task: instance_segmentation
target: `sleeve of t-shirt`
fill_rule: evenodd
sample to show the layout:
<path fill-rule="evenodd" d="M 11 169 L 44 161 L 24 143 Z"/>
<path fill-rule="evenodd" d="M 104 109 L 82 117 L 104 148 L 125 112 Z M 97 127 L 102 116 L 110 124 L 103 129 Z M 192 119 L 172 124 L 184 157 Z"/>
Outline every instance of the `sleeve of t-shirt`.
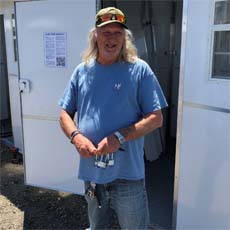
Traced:
<path fill-rule="evenodd" d="M 138 96 L 139 104 L 142 110 L 143 114 L 146 114 L 154 111 L 159 110 L 165 107 L 167 107 L 167 103 L 164 95 L 157 79 L 150 67 L 146 64 L 146 65 L 143 69 L 141 78 L 139 84 L 138 92 Z"/>
<path fill-rule="evenodd" d="M 62 108 L 63 109 L 67 111 L 67 112 L 74 113 L 77 111 L 77 99 L 78 91 L 77 93 L 78 88 L 76 87 L 77 81 L 77 69 L 75 69 L 72 75 L 70 80 L 67 85 L 64 91 L 63 95 L 60 99 L 58 103 Z"/>

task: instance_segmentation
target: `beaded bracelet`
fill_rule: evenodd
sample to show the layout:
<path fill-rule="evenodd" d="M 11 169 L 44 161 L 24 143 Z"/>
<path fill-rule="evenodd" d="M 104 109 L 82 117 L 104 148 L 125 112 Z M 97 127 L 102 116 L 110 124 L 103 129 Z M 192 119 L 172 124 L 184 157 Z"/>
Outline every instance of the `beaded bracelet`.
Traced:
<path fill-rule="evenodd" d="M 78 130 L 76 130 L 72 132 L 70 136 L 70 142 L 73 143 L 73 138 L 77 135 L 82 133 Z"/>

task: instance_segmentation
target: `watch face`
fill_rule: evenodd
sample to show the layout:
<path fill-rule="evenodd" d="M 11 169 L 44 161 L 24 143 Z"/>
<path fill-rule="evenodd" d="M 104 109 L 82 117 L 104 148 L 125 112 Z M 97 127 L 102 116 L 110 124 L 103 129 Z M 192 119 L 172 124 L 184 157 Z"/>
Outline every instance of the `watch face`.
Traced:
<path fill-rule="evenodd" d="M 119 139 L 121 144 L 123 144 L 125 141 L 125 139 L 122 135 Z"/>

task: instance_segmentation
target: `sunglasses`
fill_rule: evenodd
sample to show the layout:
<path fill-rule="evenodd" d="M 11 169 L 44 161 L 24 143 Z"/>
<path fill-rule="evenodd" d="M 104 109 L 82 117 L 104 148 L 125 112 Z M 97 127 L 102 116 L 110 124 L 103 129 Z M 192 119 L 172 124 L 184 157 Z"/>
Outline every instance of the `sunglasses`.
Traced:
<path fill-rule="evenodd" d="M 105 14 L 101 16 L 98 16 L 96 23 L 96 25 L 98 25 L 104 22 L 110 21 L 112 20 L 116 20 L 120 22 L 121 23 L 125 23 L 126 21 L 126 20 L 125 16 L 119 14 L 115 14 L 107 13 L 109 14 Z"/>

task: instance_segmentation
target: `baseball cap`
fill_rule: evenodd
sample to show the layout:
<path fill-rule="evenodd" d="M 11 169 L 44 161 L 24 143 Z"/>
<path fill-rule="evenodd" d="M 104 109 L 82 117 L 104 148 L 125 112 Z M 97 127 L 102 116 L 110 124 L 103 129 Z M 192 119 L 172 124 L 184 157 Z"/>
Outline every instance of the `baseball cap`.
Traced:
<path fill-rule="evenodd" d="M 126 18 L 123 12 L 120 10 L 114 7 L 108 7 L 100 10 L 96 15 L 96 24 L 95 22 L 96 27 L 101 27 L 106 25 L 110 23 L 118 23 L 122 25 L 123 27 L 128 28 L 126 25 Z"/>

